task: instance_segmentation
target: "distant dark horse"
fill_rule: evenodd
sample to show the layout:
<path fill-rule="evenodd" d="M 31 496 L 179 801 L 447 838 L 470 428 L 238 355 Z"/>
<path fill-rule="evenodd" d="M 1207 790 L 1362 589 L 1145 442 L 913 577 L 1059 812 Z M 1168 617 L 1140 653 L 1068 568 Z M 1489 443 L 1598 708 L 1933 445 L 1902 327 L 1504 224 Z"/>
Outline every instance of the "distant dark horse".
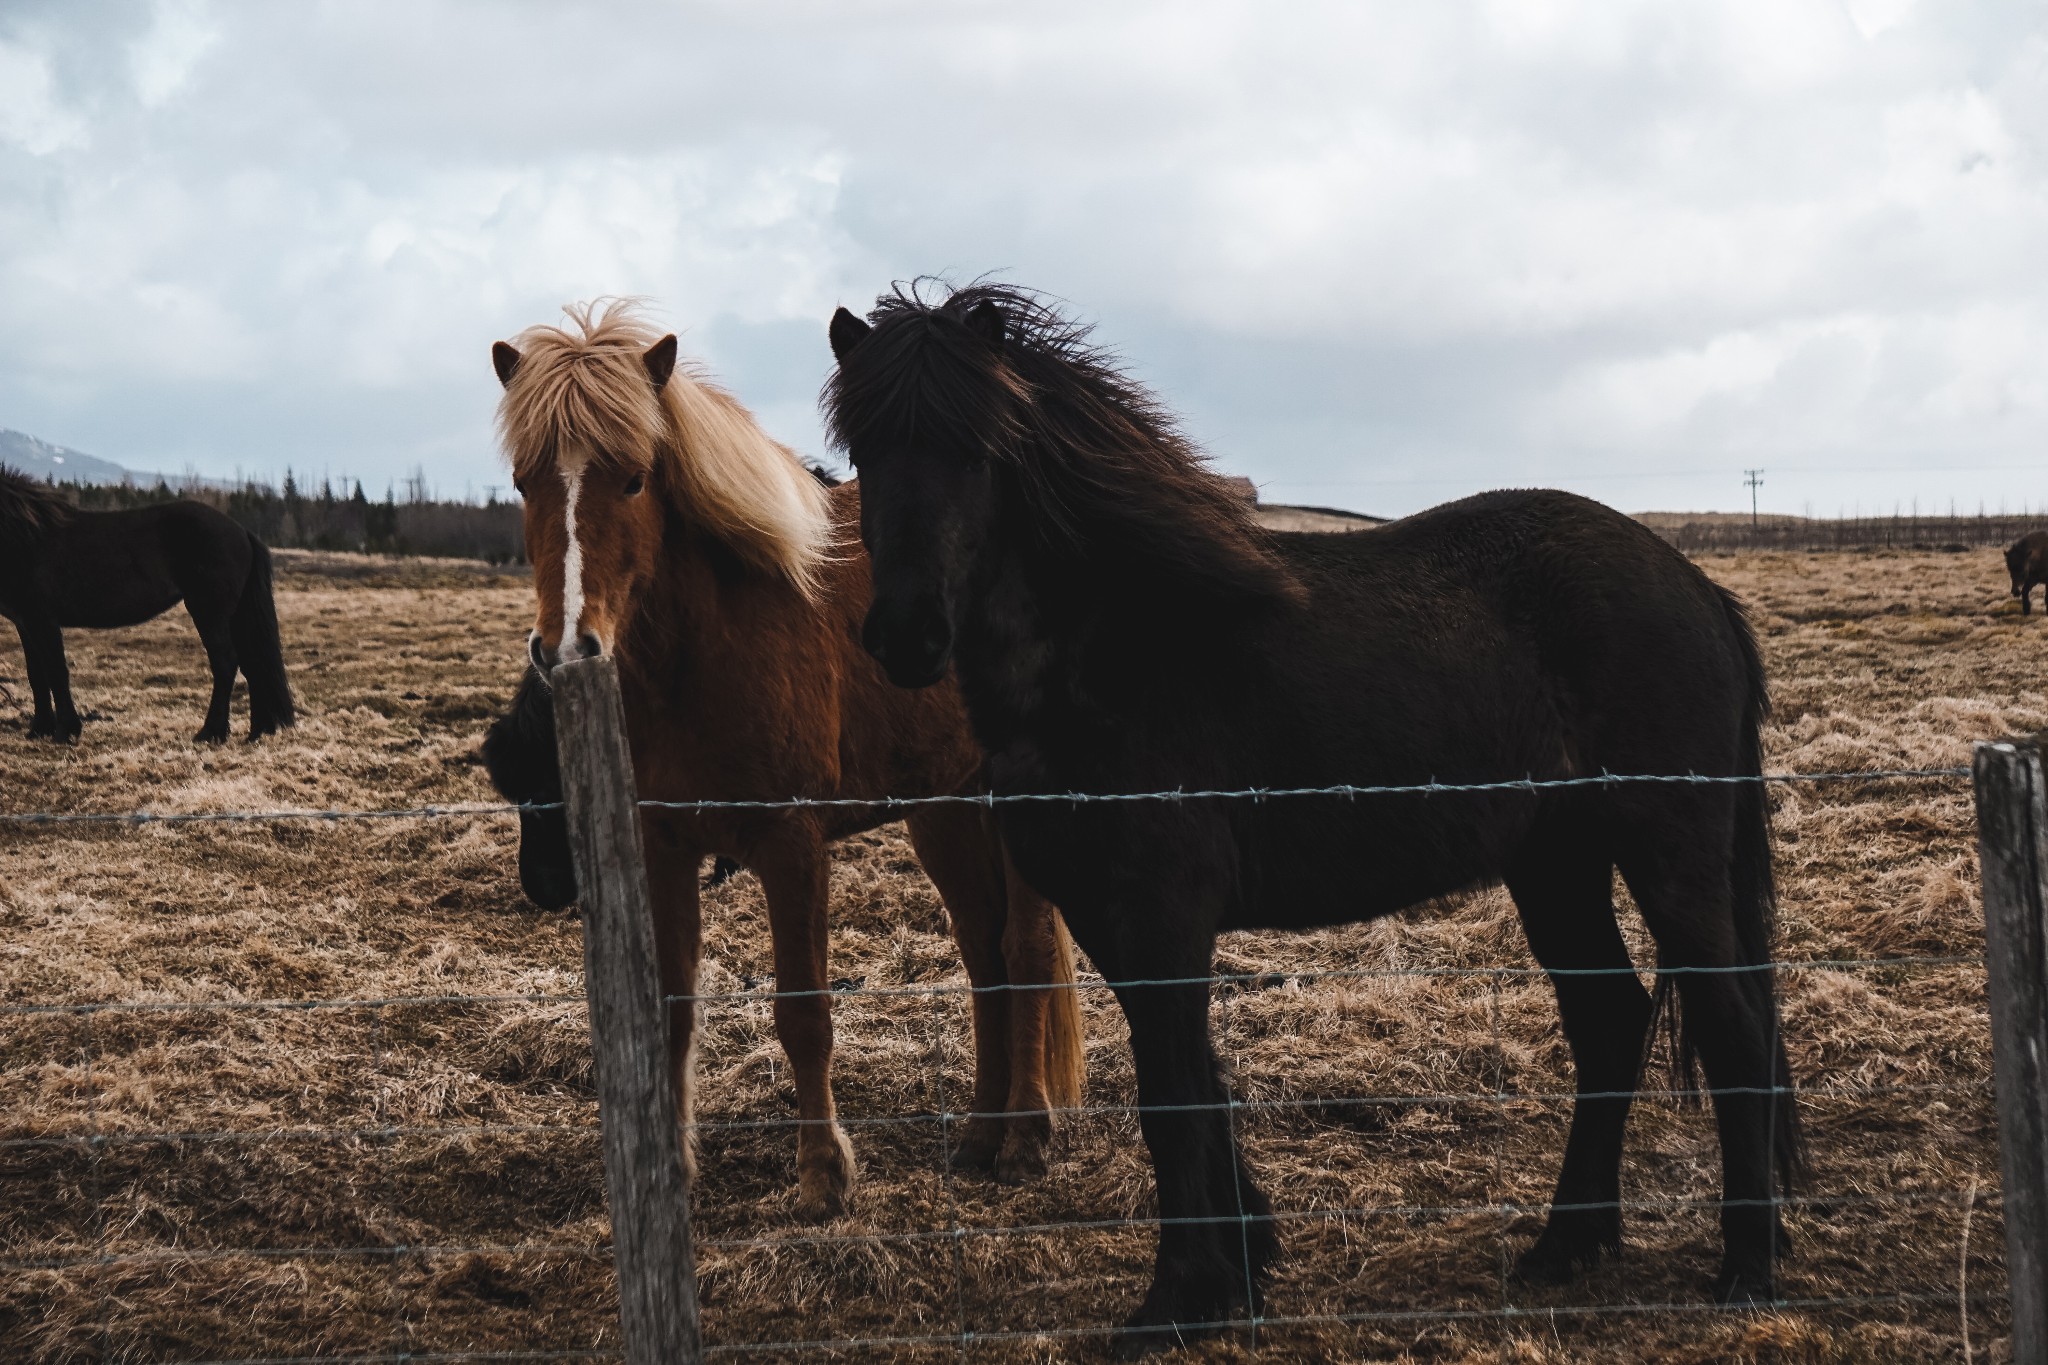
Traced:
<path fill-rule="evenodd" d="M 978 284 L 933 304 L 899 288 L 864 321 L 840 309 L 829 331 L 840 366 L 825 390 L 828 427 L 857 467 L 875 592 L 863 639 L 899 686 L 926 687 L 954 668 L 999 793 L 1407 784 L 1620 774 L 1757 775 L 1767 691 L 1741 606 L 1646 529 L 1598 504 L 1557 491 L 1485 493 L 1355 537 L 1268 534 L 1177 432 L 1170 417 L 1076 327 L 1020 290 Z M 1773 889 L 1763 788 L 1744 783 L 1457 795 L 1004 805 L 1001 831 L 1021 875 L 1062 907 L 1074 936 L 1112 984 L 1123 1007 L 1162 1217 L 1153 1283 L 1123 1342 L 1140 1347 L 1257 1311 L 1276 1245 L 1267 1202 L 1241 1160 L 1208 1031 L 1209 976 L 1218 931 L 1257 927 L 1312 928 L 1380 916 L 1474 884 L 1504 880 L 1556 993 L 1580 1089 L 1549 1223 L 1517 1267 L 1530 1280 L 1560 1282 L 1622 1244 L 1619 1165 L 1625 1122 L 1656 1009 L 1631 968 L 1610 895 L 1614 867 L 1625 877 L 1684 1010 L 1681 1055 L 1702 1063 L 1715 1101 L 1724 1167 L 1724 1258 L 1715 1289 L 1722 1301 L 1770 1300 L 1781 1231 L 1774 1191 L 1796 1166 L 1797 1129 L 1770 971 Z"/>
<path fill-rule="evenodd" d="M 2030 591 L 2037 584 L 2048 584 L 2048 532 L 2034 531 L 2014 542 L 2004 553 L 2010 579 L 2011 595 L 2020 599 L 2023 614 L 2031 614 Z M 2044 603 L 2048 603 L 2048 594 L 2044 594 Z"/>
<path fill-rule="evenodd" d="M 212 674 L 213 692 L 198 740 L 219 743 L 227 738 L 232 689 L 238 669 L 249 681 L 252 740 L 294 723 L 295 709 L 283 661 L 274 605 L 269 550 L 255 537 L 218 510 L 190 500 L 107 512 L 79 512 L 45 485 L 0 467 L 0 613 L 13 622 L 20 636 L 35 707 L 30 735 L 72 740 L 81 732 L 63 651 L 61 629 L 125 627 L 147 621 L 183 600 L 205 646 Z"/>

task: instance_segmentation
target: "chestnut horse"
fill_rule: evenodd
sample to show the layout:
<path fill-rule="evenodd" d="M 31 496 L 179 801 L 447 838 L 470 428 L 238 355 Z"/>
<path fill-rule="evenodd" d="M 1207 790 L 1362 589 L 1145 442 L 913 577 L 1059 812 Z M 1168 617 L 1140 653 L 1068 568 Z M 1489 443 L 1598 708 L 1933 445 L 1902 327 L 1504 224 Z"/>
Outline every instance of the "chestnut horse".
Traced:
<path fill-rule="evenodd" d="M 524 502 L 525 535 L 538 603 L 529 649 L 537 669 L 605 652 L 617 659 L 639 795 L 653 801 L 873 798 L 980 792 L 983 760 L 952 688 L 912 694 L 893 688 L 857 643 L 868 600 L 868 570 L 855 537 L 859 493 L 853 485 L 827 490 L 732 397 L 677 358 L 677 347 L 618 302 L 568 308 L 568 327 L 537 326 L 492 350 L 503 393 L 498 422 Z M 1055 909 L 1010 873 L 986 811 L 946 804 L 920 807 L 906 821 L 916 853 L 944 902 L 974 987 L 973 1008 L 976 1048 L 975 1098 L 957 1158 L 1013 1183 L 1042 1172 L 1054 1110 L 1078 1103 L 1082 1060 L 1070 941 Z M 828 843 L 898 817 L 879 806 L 686 812 L 643 807 L 643 831 L 665 995 L 694 992 L 700 948 L 698 869 L 705 856 L 726 855 L 758 875 L 768 902 L 776 983 L 774 1022 L 794 1075 L 798 1106 L 799 1213 L 825 1219 L 846 1210 L 856 1164 L 834 1113 L 827 962 Z M 687 1137 L 691 1104 L 695 1009 L 681 1002 L 670 1007 L 672 1060 Z"/>

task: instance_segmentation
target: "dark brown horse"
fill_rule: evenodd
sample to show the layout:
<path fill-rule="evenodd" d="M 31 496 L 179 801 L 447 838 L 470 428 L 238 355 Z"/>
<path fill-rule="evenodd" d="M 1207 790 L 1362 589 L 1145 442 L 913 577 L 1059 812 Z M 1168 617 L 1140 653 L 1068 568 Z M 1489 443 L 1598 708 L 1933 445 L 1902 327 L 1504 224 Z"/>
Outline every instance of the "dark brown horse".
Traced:
<path fill-rule="evenodd" d="M 868 322 L 840 309 L 829 331 L 840 366 L 827 388 L 828 424 L 857 466 L 875 591 L 864 640 L 899 685 L 924 688 L 954 668 L 999 794 L 1469 783 L 1623 773 L 1754 777 L 1767 695 L 1742 608 L 1684 558 L 1632 520 L 1563 492 L 1487 493 L 1357 536 L 1265 534 L 1154 401 L 1074 326 L 1018 290 L 976 285 L 931 304 L 904 290 L 882 299 Z M 1155 1344 L 1259 1310 L 1275 1240 L 1267 1202 L 1241 1159 L 1207 1027 L 1213 942 L 1227 928 L 1309 928 L 1381 916 L 1481 882 L 1505 881 L 1556 993 L 1580 1088 L 1549 1224 L 1518 1262 L 1524 1277 L 1556 1282 L 1621 1245 L 1620 1160 L 1625 1121 L 1655 1012 L 1617 928 L 1610 881 L 1621 869 L 1685 1012 L 1682 1046 L 1699 1057 L 1715 1100 L 1724 1169 L 1722 1300 L 1769 1300 L 1781 1230 L 1774 1192 L 1796 1159 L 1796 1125 L 1770 970 L 1772 878 L 1762 786 L 1742 781 L 1449 795 L 1002 805 L 1002 836 L 1024 878 L 1059 903 L 1076 939 L 1111 983 L 1128 1022 L 1162 1219 L 1154 1279 L 1125 1344 Z"/>
<path fill-rule="evenodd" d="M 825 489 L 732 398 L 676 360 L 676 344 L 619 307 L 572 310 L 569 328 L 535 327 L 493 353 L 505 389 L 499 423 L 525 503 L 526 544 L 535 575 L 537 615 L 529 646 L 536 668 L 607 651 L 617 657 L 640 797 L 668 801 L 911 796 L 979 792 L 983 762 L 951 688 L 911 696 L 892 687 L 856 641 L 867 602 L 867 569 L 857 544 L 858 489 Z M 978 807 L 937 804 L 907 818 L 918 857 L 943 899 L 974 986 L 999 988 L 975 994 L 976 1087 L 961 1157 L 1015 1181 L 1042 1171 L 1052 1109 L 1077 1103 L 1081 1063 L 1080 1017 L 1070 989 L 1005 990 L 1010 985 L 1058 987 L 1073 980 L 1071 946 L 1052 906 L 1007 871 L 991 819 Z M 700 943 L 698 868 L 706 856 L 726 855 L 759 875 L 769 906 L 776 978 L 775 1024 L 796 1078 L 800 1212 L 821 1219 L 844 1211 L 855 1175 L 851 1147 L 834 1118 L 827 961 L 828 843 L 896 817 L 881 807 L 684 812 L 646 809 L 643 822 L 664 988 L 673 997 L 694 991 Z M 679 1003 L 670 1015 L 673 1058 L 685 1124 L 690 1113 L 694 1010 Z"/>
<path fill-rule="evenodd" d="M 2033 586 L 2048 583 L 2048 532 L 2034 531 L 2015 541 L 2004 553 L 2010 579 L 2011 595 L 2020 600 L 2023 614 L 2031 614 L 2030 592 Z M 2048 601 L 2048 594 L 2044 594 L 2044 601 Z"/>
<path fill-rule="evenodd" d="M 61 632 L 66 628 L 111 628 L 141 624 L 183 601 L 206 650 L 214 687 L 198 740 L 221 743 L 228 735 L 230 701 L 237 671 L 249 681 L 250 740 L 294 723 L 295 709 L 284 666 L 273 599 L 270 555 L 260 540 L 218 510 L 192 500 L 107 512 L 79 512 L 50 488 L 0 466 L 0 612 L 19 632 L 35 706 L 30 735 L 74 740 L 83 728 L 71 691 Z"/>

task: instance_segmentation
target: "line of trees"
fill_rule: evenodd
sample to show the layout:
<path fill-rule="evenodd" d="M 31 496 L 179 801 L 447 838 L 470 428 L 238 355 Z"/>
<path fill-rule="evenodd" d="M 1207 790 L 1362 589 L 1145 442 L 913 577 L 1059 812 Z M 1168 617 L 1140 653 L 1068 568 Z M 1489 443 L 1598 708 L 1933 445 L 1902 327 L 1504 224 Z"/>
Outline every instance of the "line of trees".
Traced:
<path fill-rule="evenodd" d="M 142 506 L 182 499 L 198 500 L 218 508 L 273 547 L 482 559 L 495 564 L 524 562 L 521 505 L 498 501 L 494 494 L 482 503 L 437 501 L 426 496 L 424 479 L 408 479 L 403 500 L 389 487 L 381 501 L 368 499 L 360 481 L 340 489 L 324 478 L 316 491 L 303 490 L 288 470 L 281 487 L 251 480 L 229 485 L 196 480 L 115 485 L 61 484 L 59 488 L 82 509 L 99 510 Z"/>

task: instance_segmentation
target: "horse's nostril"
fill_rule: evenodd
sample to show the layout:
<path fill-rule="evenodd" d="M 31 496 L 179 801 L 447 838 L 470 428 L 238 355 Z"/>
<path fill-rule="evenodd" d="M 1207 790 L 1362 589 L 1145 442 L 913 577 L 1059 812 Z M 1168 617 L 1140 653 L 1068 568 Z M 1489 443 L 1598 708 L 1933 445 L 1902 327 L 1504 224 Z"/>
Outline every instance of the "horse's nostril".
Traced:
<path fill-rule="evenodd" d="M 578 635 L 579 654 L 582 658 L 595 658 L 600 656 L 603 652 L 601 643 L 593 633 L 583 632 Z"/>
<path fill-rule="evenodd" d="M 533 667 L 544 675 L 550 670 L 553 662 L 538 632 L 529 635 L 529 658 Z"/>

